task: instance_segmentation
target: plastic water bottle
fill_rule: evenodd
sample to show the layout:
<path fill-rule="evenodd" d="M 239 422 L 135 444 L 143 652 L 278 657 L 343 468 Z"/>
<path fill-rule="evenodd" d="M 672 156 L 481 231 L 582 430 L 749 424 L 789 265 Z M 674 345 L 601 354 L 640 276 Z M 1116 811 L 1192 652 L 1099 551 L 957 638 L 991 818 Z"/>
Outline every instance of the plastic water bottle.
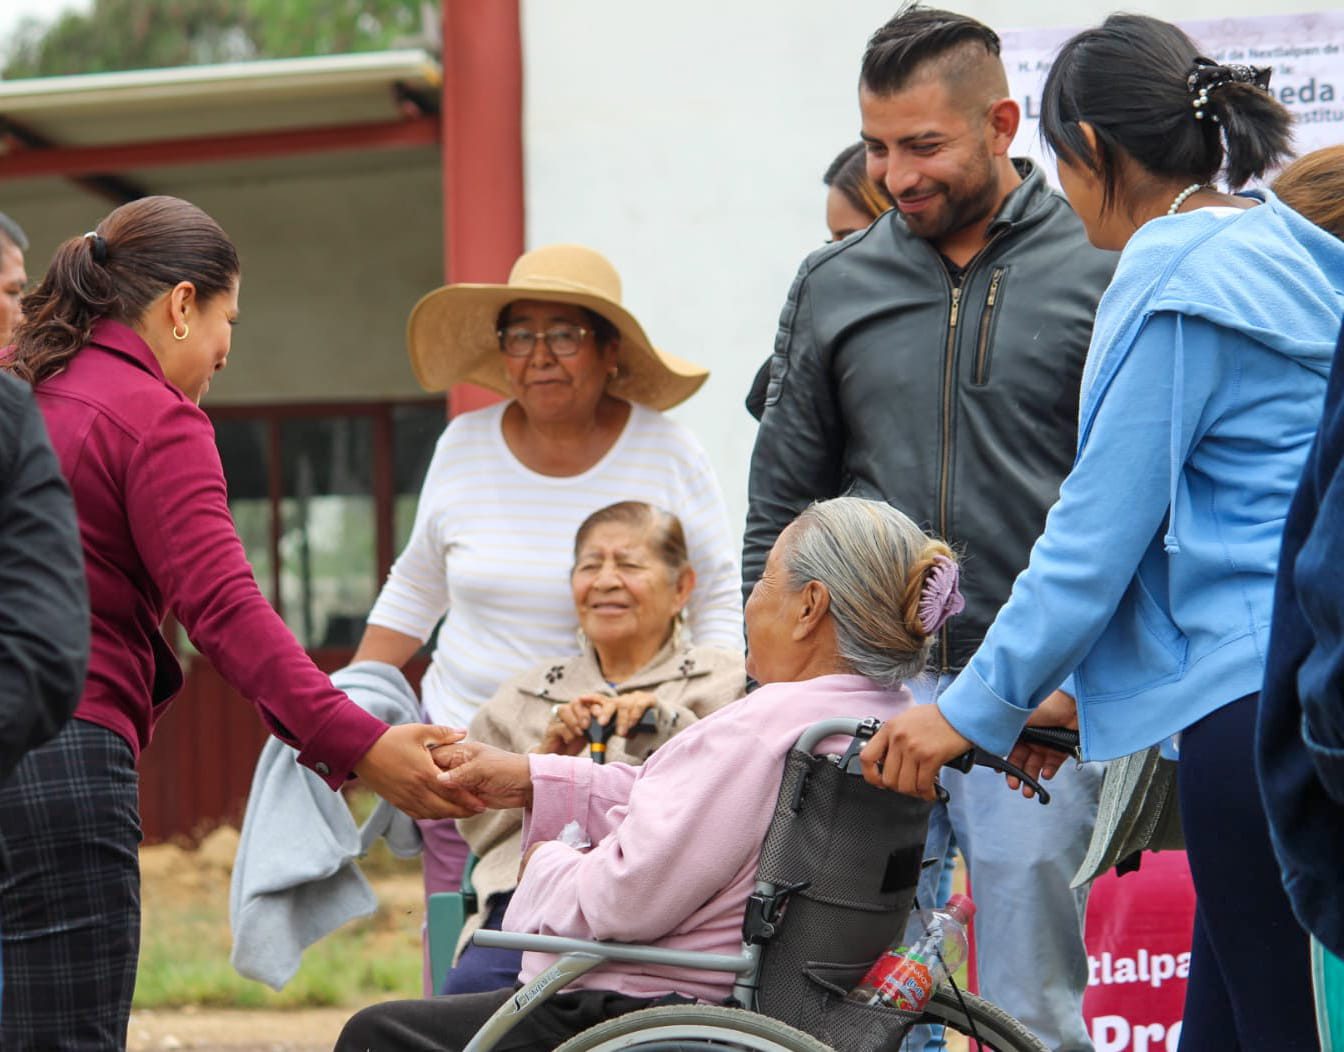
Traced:
<path fill-rule="evenodd" d="M 951 895 L 945 907 L 937 910 L 922 910 L 913 915 L 903 944 L 887 950 L 873 965 L 860 984 L 847 995 L 847 1000 L 870 1005 L 883 1005 L 914 1013 L 921 1012 L 937 987 L 961 966 L 968 953 L 966 928 L 975 911 L 975 904 L 966 895 Z"/>

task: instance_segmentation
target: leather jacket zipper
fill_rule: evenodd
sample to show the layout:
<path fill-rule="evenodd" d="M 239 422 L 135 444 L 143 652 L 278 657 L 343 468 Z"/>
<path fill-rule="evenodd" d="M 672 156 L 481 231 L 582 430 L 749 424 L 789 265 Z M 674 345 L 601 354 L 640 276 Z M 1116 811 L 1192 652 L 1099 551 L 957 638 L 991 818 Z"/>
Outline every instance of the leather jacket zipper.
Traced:
<path fill-rule="evenodd" d="M 979 328 L 978 341 L 973 381 L 974 385 L 984 385 L 988 379 L 988 370 L 992 324 L 999 296 L 1000 285 L 1006 271 L 1006 267 L 997 267 L 992 272 L 984 308 L 982 312 Z"/>
<path fill-rule="evenodd" d="M 956 334 L 960 305 L 960 300 L 963 286 L 956 286 L 951 289 L 951 304 L 945 348 L 945 360 L 943 390 L 942 453 L 941 459 L 939 487 L 939 536 L 945 538 L 947 534 L 948 509 L 947 505 L 952 445 L 951 431 Z M 945 624 L 940 631 L 943 672 L 949 671 L 948 652 L 948 630 Z"/>
<path fill-rule="evenodd" d="M 1004 227 L 993 234 L 962 271 L 960 284 L 951 289 L 951 305 L 945 349 L 942 410 L 943 414 L 941 437 L 942 443 L 939 486 L 937 531 L 940 538 L 947 539 L 949 512 L 948 504 L 952 451 L 952 419 L 955 384 L 955 358 L 957 329 L 962 291 L 967 287 L 977 264 L 994 244 L 1006 233 L 1008 228 Z M 951 671 L 949 643 L 950 638 L 948 625 L 944 625 L 939 634 L 941 657 L 941 672 L 945 674 Z"/>

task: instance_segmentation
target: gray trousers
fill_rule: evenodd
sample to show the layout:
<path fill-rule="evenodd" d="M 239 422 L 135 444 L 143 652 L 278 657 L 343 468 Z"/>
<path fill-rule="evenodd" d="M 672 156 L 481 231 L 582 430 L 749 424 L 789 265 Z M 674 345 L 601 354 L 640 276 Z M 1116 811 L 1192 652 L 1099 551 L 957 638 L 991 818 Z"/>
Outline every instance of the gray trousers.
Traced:
<path fill-rule="evenodd" d="M 1102 764 L 1076 765 L 1070 760 L 1048 784 L 1052 802 L 1046 806 L 1008 790 L 1003 776 L 979 766 L 966 775 L 944 768 L 939 778 L 952 796 L 948 804 L 934 807 L 925 857 L 943 857 L 951 832 L 966 860 L 977 910 L 974 922 L 978 992 L 1019 1019 L 1055 1052 L 1092 1052 L 1093 1047 L 1082 1016 L 1082 1000 L 1090 972 L 1082 932 L 1088 889 L 1070 890 L 1069 883 L 1085 855 L 1094 823 L 1102 776 Z M 956 677 L 944 676 L 909 684 L 919 702 L 933 701 Z M 940 867 L 930 866 L 923 874 L 917 898 L 922 906 L 933 902 Z"/>

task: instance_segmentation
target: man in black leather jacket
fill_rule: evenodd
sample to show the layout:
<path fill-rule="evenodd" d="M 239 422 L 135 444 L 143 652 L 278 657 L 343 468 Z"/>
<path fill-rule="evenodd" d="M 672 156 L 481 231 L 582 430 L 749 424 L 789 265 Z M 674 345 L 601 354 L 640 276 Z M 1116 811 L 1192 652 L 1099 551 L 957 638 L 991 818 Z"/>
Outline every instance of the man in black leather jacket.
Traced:
<path fill-rule="evenodd" d="M 898 206 L 867 229 L 809 255 L 790 290 L 776 340 L 765 410 L 752 457 L 744 563 L 744 590 L 750 590 L 778 533 L 810 502 L 844 493 L 889 501 L 961 551 L 966 612 L 945 626 L 934 649 L 938 684 L 927 684 L 921 700 L 932 700 L 970 657 L 1022 569 L 1075 452 L 1079 384 L 1095 309 L 1118 257 L 1090 247 L 1079 219 L 1032 162 L 1008 157 L 1020 110 L 1008 94 L 996 33 L 976 21 L 949 12 L 907 7 L 873 35 L 864 57 L 859 96 L 871 178 L 887 187 Z M 954 801 L 931 827 L 930 854 L 943 853 L 948 819 L 968 860 L 978 909 L 976 929 L 981 992 L 1030 1025 L 1053 1049 L 1091 1049 L 1080 1011 L 1089 968 L 1080 933 L 1085 894 L 1068 890 L 1094 820 L 1099 771 L 1089 768 L 1061 772 L 1050 808 L 1011 793 L 989 773 L 946 779 Z"/>

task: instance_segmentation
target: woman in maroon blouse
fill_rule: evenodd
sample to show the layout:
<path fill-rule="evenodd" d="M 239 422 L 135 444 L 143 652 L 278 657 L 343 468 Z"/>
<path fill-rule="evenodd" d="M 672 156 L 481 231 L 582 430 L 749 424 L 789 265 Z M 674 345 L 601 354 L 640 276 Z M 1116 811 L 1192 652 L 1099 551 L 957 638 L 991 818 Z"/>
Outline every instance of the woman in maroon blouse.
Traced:
<path fill-rule="evenodd" d="M 319 671 L 259 591 L 232 522 L 212 426 L 197 404 L 226 360 L 238 313 L 239 261 L 234 247 L 220 227 L 197 207 L 173 197 L 150 197 L 119 207 L 92 232 L 61 244 L 41 284 L 27 297 L 7 367 L 33 387 L 75 501 L 86 564 L 91 610 L 91 656 L 82 699 L 66 731 L 28 756 L 0 791 L 0 842 L 7 857 L 0 880 L 0 921 L 4 979 L 0 1045 L 6 1050 L 124 1048 L 138 954 L 139 892 L 136 758 L 183 679 L 180 668 L 159 627 L 169 611 L 227 680 L 256 706 L 269 731 L 300 750 L 298 759 L 336 789 L 354 775 L 395 805 L 417 817 L 455 817 L 464 813 L 441 796 L 428 746 L 459 740 L 456 732 L 420 725 L 389 727 L 354 704 Z"/>

